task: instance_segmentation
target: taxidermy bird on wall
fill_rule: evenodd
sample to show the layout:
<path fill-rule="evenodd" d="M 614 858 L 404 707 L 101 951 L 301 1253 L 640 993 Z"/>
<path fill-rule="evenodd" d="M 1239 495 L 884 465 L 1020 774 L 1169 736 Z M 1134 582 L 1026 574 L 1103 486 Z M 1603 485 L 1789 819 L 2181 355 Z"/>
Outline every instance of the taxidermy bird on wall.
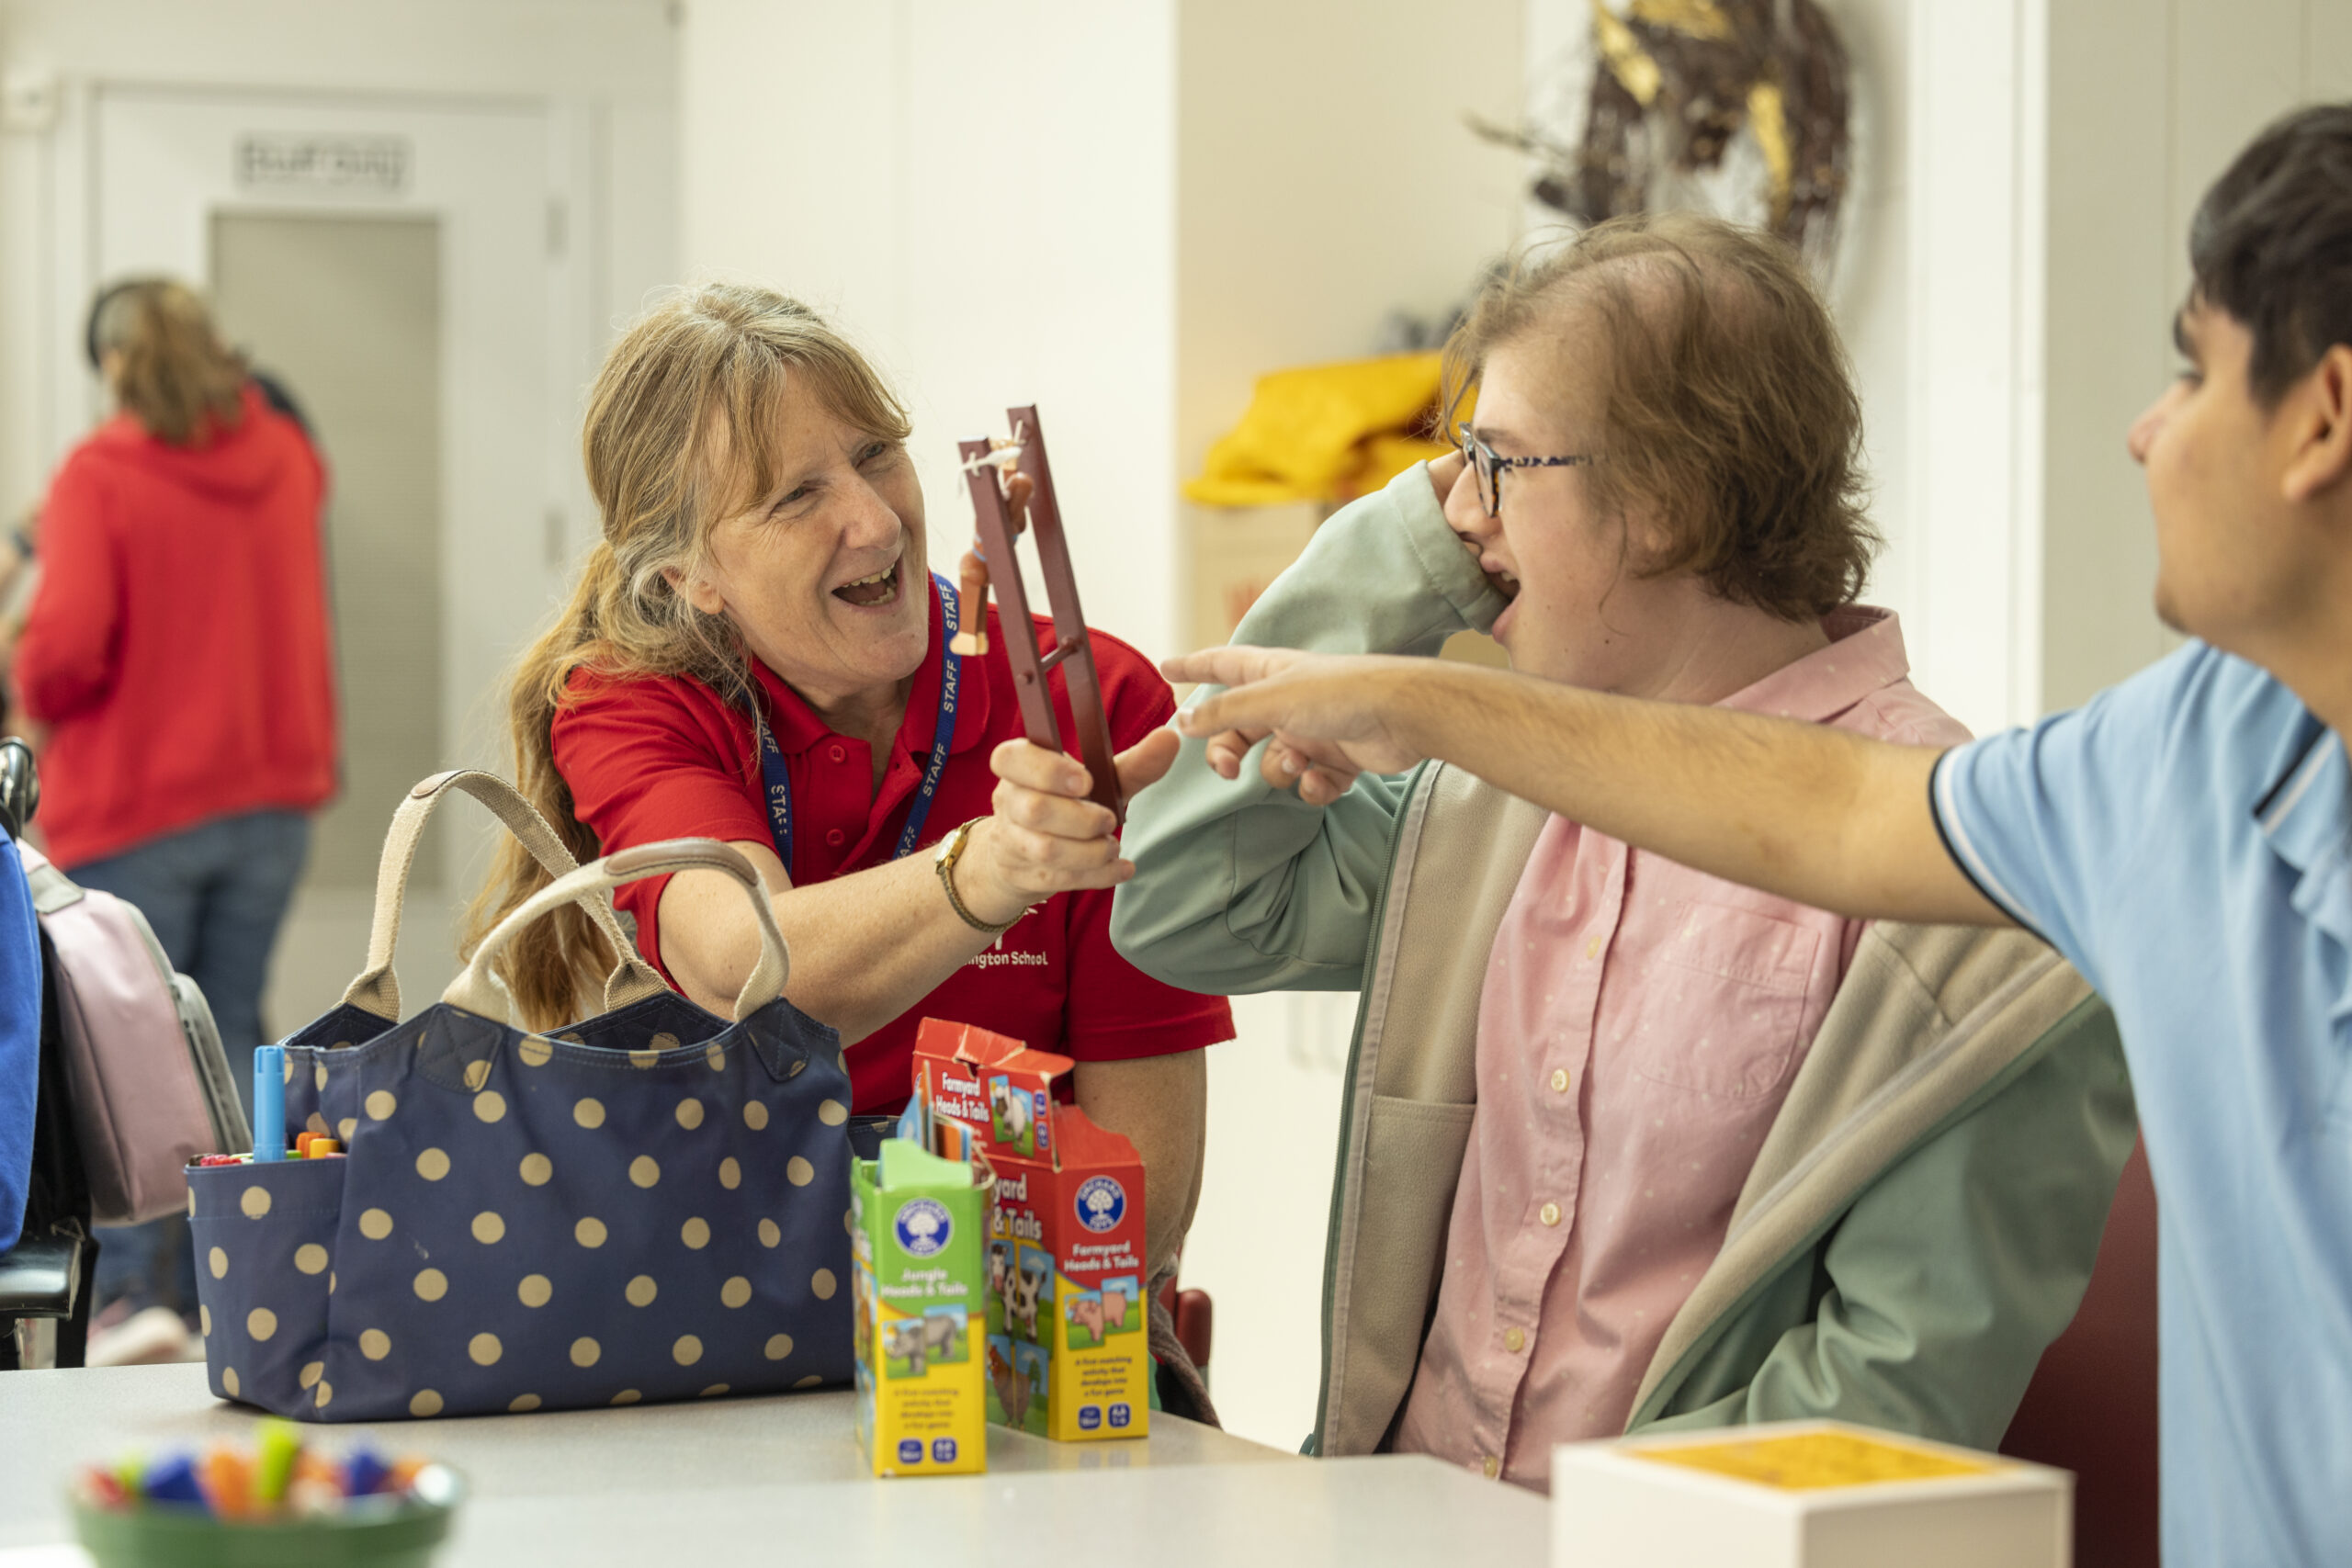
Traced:
<path fill-rule="evenodd" d="M 1749 169 L 1745 184 L 1761 187 L 1724 215 L 1760 222 L 1799 247 L 1825 275 L 1834 258 L 1839 209 L 1850 178 L 1849 58 L 1827 17 L 1811 0 L 1593 0 L 1593 67 L 1581 138 L 1572 143 L 1540 130 L 1473 124 L 1481 135 L 1535 155 L 1544 166 L 1530 190 L 1537 200 L 1582 225 L 1664 206 L 1726 206 L 1724 201 L 1671 200 L 1677 186 L 1703 185 L 1713 175 Z"/>

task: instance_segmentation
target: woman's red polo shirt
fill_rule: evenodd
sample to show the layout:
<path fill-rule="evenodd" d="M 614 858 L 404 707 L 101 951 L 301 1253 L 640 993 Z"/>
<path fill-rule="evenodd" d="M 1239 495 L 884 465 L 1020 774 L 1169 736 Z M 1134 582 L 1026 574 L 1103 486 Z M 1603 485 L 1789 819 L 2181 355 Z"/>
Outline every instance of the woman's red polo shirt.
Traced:
<path fill-rule="evenodd" d="M 858 1112 L 895 1112 L 909 1098 L 915 1029 L 925 1015 L 973 1023 L 1082 1061 L 1124 1060 L 1194 1050 L 1235 1037 L 1228 1002 L 1173 988 L 1139 972 L 1114 949 L 1108 931 L 1112 896 L 1107 889 L 1055 896 L 908 1010 L 847 1052 Z M 575 813 L 608 853 L 638 844 L 684 836 L 773 843 L 752 720 L 701 682 L 684 676 L 613 681 L 576 671 L 552 726 L 553 759 L 572 795 Z M 796 886 L 886 864 L 901 832 L 933 739 L 941 676 L 942 626 L 934 595 L 931 655 L 917 677 L 878 791 L 866 742 L 834 733 L 773 672 L 754 663 L 793 787 Z M 990 654 L 965 660 L 952 750 L 917 850 L 919 855 L 963 821 L 989 814 L 995 780 L 988 761 L 996 745 L 1023 733 L 996 608 L 989 607 Z M 1135 745 L 1173 715 L 1172 693 L 1134 649 L 1098 632 L 1091 638 L 1115 750 Z M 667 878 L 650 878 L 621 889 L 616 902 L 635 918 L 641 953 L 660 966 L 658 906 Z M 1065 681 L 1057 668 L 1048 680 L 1066 734 L 1074 732 Z"/>

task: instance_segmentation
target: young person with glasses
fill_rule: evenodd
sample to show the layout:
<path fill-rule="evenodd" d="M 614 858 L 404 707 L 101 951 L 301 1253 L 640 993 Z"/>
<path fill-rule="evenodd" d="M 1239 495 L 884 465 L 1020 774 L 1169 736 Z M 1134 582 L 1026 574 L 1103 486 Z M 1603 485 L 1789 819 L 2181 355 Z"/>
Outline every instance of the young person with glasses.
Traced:
<path fill-rule="evenodd" d="M 2112 1025 L 2086 986 L 2037 942 L 1927 930 L 1866 942 L 1863 922 L 1719 880 L 1444 770 L 1360 777 L 1340 752 L 1190 725 L 1192 756 L 1134 804 L 1124 844 L 1138 873 L 1115 897 L 1114 941 L 1146 973 L 1204 992 L 1362 988 L 1329 1259 L 1321 1453 L 1414 1450 L 1540 1488 L 1554 1443 L 1650 1427 L 1829 1416 L 1990 1447 L 1999 1441 L 2042 1349 L 2075 1313 L 2134 1127 Z M 1954 745 L 1966 732 L 1911 685 L 1895 618 L 1856 604 L 1876 539 L 1861 510 L 1860 411 L 1837 333 L 1792 254 L 1770 238 L 1694 217 L 1607 223 L 1492 283 L 1448 348 L 1447 409 L 1478 393 L 1457 455 L 1409 472 L 1332 518 L 1238 627 L 1236 641 L 1419 665 L 1462 628 L 1489 631 L 1532 683 L 1772 716 L 1909 747 Z"/>

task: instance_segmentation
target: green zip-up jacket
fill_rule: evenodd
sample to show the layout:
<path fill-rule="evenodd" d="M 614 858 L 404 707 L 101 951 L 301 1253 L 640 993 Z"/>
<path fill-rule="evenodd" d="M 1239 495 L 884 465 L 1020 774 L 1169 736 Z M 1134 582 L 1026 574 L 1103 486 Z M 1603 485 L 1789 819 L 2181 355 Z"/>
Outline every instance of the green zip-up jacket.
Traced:
<path fill-rule="evenodd" d="M 1990 1450 L 1998 1445 L 2042 1353 L 2079 1304 L 2136 1123 L 2112 1016 L 2075 972 L 2030 934 L 1880 922 L 1870 929 L 1749 1173 L 1721 1249 L 1671 1325 L 1643 1378 L 1627 1431 L 1827 1416 Z M 1193 990 L 1357 989 L 1362 996 L 1347 1075 L 1325 1269 L 1323 1386 L 1310 1450 L 1338 1456 L 1384 1448 L 1408 1391 L 1436 1297 L 1455 1186 L 1475 1114 L 1477 1003 L 1493 940 L 1546 814 L 1455 769 L 1431 763 L 1396 777 L 1363 776 L 1341 800 L 1318 810 L 1260 780 L 1254 756 L 1232 783 L 1210 773 L 1194 740 L 1166 780 L 1134 801 L 1123 840 L 1138 871 L 1114 900 L 1113 940 L 1145 972 Z M 1419 466 L 1333 517 L 1242 622 L 1236 642 L 1340 652 L 1432 655 L 1453 632 L 1487 628 L 1503 605 L 1449 530 Z"/>

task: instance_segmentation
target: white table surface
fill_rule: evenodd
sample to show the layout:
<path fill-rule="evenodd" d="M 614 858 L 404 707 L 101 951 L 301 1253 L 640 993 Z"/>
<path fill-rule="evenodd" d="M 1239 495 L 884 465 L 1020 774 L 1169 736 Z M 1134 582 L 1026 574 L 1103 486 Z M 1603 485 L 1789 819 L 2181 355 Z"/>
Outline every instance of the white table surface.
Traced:
<path fill-rule="evenodd" d="M 464 1472 L 471 1491 L 442 1566 L 813 1561 L 821 1551 L 853 1562 L 1000 1562 L 1031 1568 L 1096 1562 L 1216 1568 L 1261 1562 L 1369 1565 L 1457 1561 L 1498 1567 L 1544 1562 L 1548 1517 L 1544 1499 L 1416 1456 L 1311 1461 L 1161 1414 L 1148 1439 L 1063 1445 L 991 1426 L 987 1475 L 875 1481 L 851 1438 L 853 1395 L 837 1392 L 656 1406 L 389 1424 L 371 1432 L 380 1448 L 423 1451 Z M 75 1464 L 250 1435 L 255 1413 L 211 1398 L 200 1365 L 0 1374 L 0 1550 L 70 1540 L 62 1487 Z M 314 1427 L 330 1447 L 351 1443 L 363 1427 Z"/>

